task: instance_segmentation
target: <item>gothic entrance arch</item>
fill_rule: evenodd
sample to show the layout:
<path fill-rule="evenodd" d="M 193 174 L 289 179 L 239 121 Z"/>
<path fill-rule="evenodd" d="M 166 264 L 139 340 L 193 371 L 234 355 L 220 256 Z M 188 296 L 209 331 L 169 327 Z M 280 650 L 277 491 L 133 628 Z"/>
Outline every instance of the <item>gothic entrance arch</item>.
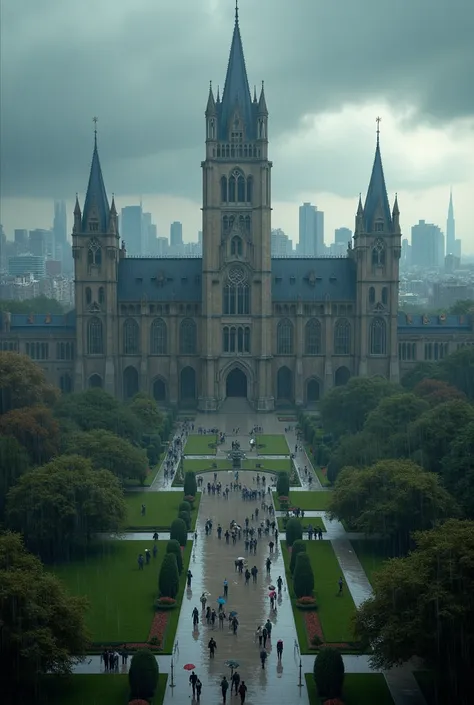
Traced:
<path fill-rule="evenodd" d="M 89 381 L 89 388 L 102 388 L 102 380 L 101 376 L 97 374 L 94 374 L 90 376 Z"/>
<path fill-rule="evenodd" d="M 154 381 L 153 386 L 153 396 L 156 402 L 161 402 L 166 401 L 166 385 L 164 381 L 160 377 Z"/>
<path fill-rule="evenodd" d="M 307 403 L 310 404 L 317 402 L 320 398 L 320 385 L 317 379 L 314 378 L 307 381 Z"/>
<path fill-rule="evenodd" d="M 236 367 L 229 372 L 226 379 L 226 397 L 242 397 L 247 398 L 248 389 L 247 378 L 246 374 L 240 368 Z"/>
<path fill-rule="evenodd" d="M 335 386 L 344 386 L 349 381 L 350 377 L 350 372 L 348 368 L 344 366 L 337 368 L 335 375 Z"/>
<path fill-rule="evenodd" d="M 137 369 L 129 365 L 123 372 L 123 393 L 124 399 L 130 399 L 138 393 L 139 389 L 139 382 L 138 373 Z"/>
<path fill-rule="evenodd" d="M 292 374 L 289 368 L 285 366 L 279 368 L 277 375 L 277 399 L 279 400 L 292 401 L 293 395 L 293 379 Z"/>
<path fill-rule="evenodd" d="M 194 368 L 186 367 L 181 370 L 180 377 L 180 400 L 183 402 L 187 402 L 194 401 L 196 397 L 196 374 Z"/>

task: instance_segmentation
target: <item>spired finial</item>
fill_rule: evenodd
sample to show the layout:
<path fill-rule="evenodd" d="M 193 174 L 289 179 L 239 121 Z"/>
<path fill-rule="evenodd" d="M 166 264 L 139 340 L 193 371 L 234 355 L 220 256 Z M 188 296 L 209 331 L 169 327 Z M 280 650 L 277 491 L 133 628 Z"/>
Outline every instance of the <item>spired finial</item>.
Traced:
<path fill-rule="evenodd" d="M 377 136 L 377 143 L 379 142 L 380 128 L 380 123 L 382 120 L 381 116 L 376 118 L 377 128 L 376 132 Z"/>
<path fill-rule="evenodd" d="M 98 117 L 96 116 L 94 116 L 92 120 L 93 120 L 94 126 L 94 136 L 95 144 L 97 144 L 97 127 Z"/>
<path fill-rule="evenodd" d="M 237 25 L 239 21 L 239 15 L 238 0 L 235 0 L 235 21 Z"/>

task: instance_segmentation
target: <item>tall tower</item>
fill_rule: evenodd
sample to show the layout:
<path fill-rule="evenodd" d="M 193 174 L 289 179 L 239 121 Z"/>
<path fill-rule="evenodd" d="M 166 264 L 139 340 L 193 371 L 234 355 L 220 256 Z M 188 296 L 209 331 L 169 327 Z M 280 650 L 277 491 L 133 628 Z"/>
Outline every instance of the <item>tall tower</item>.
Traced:
<path fill-rule="evenodd" d="M 446 255 L 450 254 L 455 255 L 456 253 L 456 239 L 455 222 L 453 204 L 452 190 L 451 190 L 448 210 L 448 214 L 446 228 Z"/>
<path fill-rule="evenodd" d="M 356 355 L 358 359 L 358 375 L 363 376 L 381 375 L 395 382 L 399 380 L 397 326 L 399 275 L 399 262 L 401 254 L 401 235 L 397 196 L 391 213 L 387 195 L 380 148 L 380 118 L 377 118 L 377 137 L 374 163 L 364 207 L 360 198 L 357 212 L 354 239 L 354 247 L 351 252 L 357 263 L 357 298 Z"/>
<path fill-rule="evenodd" d="M 95 130 L 92 160 L 86 196 L 82 213 L 77 196 L 74 212 L 73 252 L 75 279 L 76 331 L 77 347 L 76 356 L 75 387 L 77 391 L 92 386 L 103 387 L 112 394 L 116 394 L 116 379 L 118 340 L 117 327 L 117 279 L 119 258 L 125 254 L 119 247 L 118 218 L 113 198 L 110 208 L 102 174 L 97 145 L 97 130 Z"/>
<path fill-rule="evenodd" d="M 274 404 L 271 386 L 271 163 L 268 159 L 268 113 L 263 82 L 258 100 L 256 90 L 253 99 L 250 92 L 240 31 L 238 9 L 236 5 L 234 30 L 223 94 L 215 97 L 211 84 L 205 113 L 206 129 L 206 159 L 202 162 L 203 182 L 203 260 L 202 285 L 203 314 L 201 343 L 203 376 L 199 403 L 202 410 L 214 410 L 229 393 L 229 374 L 233 371 L 233 383 L 242 390 L 234 389 L 235 396 L 246 396 L 258 410 L 271 410 Z"/>

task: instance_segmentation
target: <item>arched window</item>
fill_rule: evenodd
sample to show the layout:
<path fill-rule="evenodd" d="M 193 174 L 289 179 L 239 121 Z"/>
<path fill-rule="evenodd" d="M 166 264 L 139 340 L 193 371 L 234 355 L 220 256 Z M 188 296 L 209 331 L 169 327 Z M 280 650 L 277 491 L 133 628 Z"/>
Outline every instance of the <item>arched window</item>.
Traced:
<path fill-rule="evenodd" d="M 94 265 L 99 266 L 101 265 L 102 257 L 101 247 L 99 241 L 95 238 L 89 242 L 88 253 L 88 265 Z"/>
<path fill-rule="evenodd" d="M 243 203 L 246 202 L 246 184 L 245 179 L 243 175 L 239 175 L 237 179 L 237 199 L 239 203 Z"/>
<path fill-rule="evenodd" d="M 308 355 L 317 355 L 321 354 L 321 326 L 320 321 L 316 319 L 309 320 L 305 327 L 305 353 Z"/>
<path fill-rule="evenodd" d="M 91 289 L 90 287 L 86 287 L 85 293 L 86 297 L 86 304 L 89 305 L 91 304 L 92 300 L 92 294 Z"/>
<path fill-rule="evenodd" d="M 182 321 L 180 327 L 180 334 L 179 338 L 180 346 L 180 354 L 185 355 L 191 355 L 196 354 L 197 342 L 197 333 L 195 321 L 189 318 Z"/>
<path fill-rule="evenodd" d="M 224 327 L 223 332 L 223 351 L 226 352 L 230 352 L 229 335 L 229 329 L 228 327 Z"/>
<path fill-rule="evenodd" d="M 70 393 L 72 390 L 72 380 L 71 376 L 67 373 L 60 377 L 60 388 L 62 393 Z"/>
<path fill-rule="evenodd" d="M 104 287 L 100 287 L 98 293 L 98 303 L 101 305 L 103 305 L 105 301 L 105 291 Z"/>
<path fill-rule="evenodd" d="M 334 330 L 334 355 L 346 355 L 350 354 L 351 346 L 351 327 L 349 321 L 346 319 L 341 319 L 336 322 Z"/>
<path fill-rule="evenodd" d="M 231 243 L 231 255 L 234 256 L 242 256 L 243 250 L 241 237 L 236 236 L 232 238 Z"/>
<path fill-rule="evenodd" d="M 250 326 L 229 327 L 225 326 L 223 330 L 223 350 L 227 353 L 250 353 Z"/>
<path fill-rule="evenodd" d="M 369 304 L 374 304 L 375 302 L 375 289 L 374 287 L 370 287 L 369 290 Z"/>
<path fill-rule="evenodd" d="M 228 198 L 227 187 L 227 179 L 224 175 L 221 178 L 221 202 L 226 203 Z"/>
<path fill-rule="evenodd" d="M 229 178 L 228 187 L 228 202 L 235 203 L 236 201 L 237 185 L 237 181 L 236 177 L 233 175 Z"/>
<path fill-rule="evenodd" d="M 226 315 L 246 315 L 250 314 L 250 291 L 247 283 L 236 284 L 228 283 L 223 286 L 223 313 Z"/>
<path fill-rule="evenodd" d="M 103 346 L 103 330 L 102 321 L 95 317 L 89 320 L 87 330 L 87 348 L 88 354 L 92 355 L 103 354 L 104 351 Z"/>
<path fill-rule="evenodd" d="M 382 303 L 383 305 L 387 305 L 388 303 L 388 287 L 383 287 L 382 290 Z"/>
<path fill-rule="evenodd" d="M 277 330 L 277 354 L 282 355 L 291 355 L 293 352 L 293 325 L 288 319 L 284 319 L 278 323 Z"/>
<path fill-rule="evenodd" d="M 165 321 L 162 319 L 155 319 L 151 325 L 150 334 L 150 353 L 153 355 L 167 355 L 167 327 Z"/>
<path fill-rule="evenodd" d="M 245 327 L 244 330 L 244 352 L 249 353 L 250 353 L 250 327 Z"/>
<path fill-rule="evenodd" d="M 246 199 L 248 203 L 252 203 L 253 199 L 253 179 L 250 175 L 247 180 L 247 199 Z"/>
<path fill-rule="evenodd" d="M 370 355 L 386 355 L 386 324 L 384 319 L 380 318 L 375 318 L 370 325 L 369 337 L 370 337 L 369 343 Z"/>
<path fill-rule="evenodd" d="M 124 322 L 123 329 L 123 353 L 126 355 L 135 355 L 139 354 L 140 345 L 139 342 L 140 331 L 138 323 L 133 319 L 128 319 Z"/>
<path fill-rule="evenodd" d="M 385 248 L 383 243 L 381 240 L 377 240 L 372 250 L 372 265 L 375 267 L 381 267 L 385 266 Z"/>

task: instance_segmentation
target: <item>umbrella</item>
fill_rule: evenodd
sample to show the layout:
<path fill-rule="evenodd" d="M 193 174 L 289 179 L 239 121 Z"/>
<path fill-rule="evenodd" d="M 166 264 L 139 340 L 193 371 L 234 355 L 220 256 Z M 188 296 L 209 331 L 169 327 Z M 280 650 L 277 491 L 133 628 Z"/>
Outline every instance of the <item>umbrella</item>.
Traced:
<path fill-rule="evenodd" d="M 237 561 L 244 561 L 246 560 L 245 557 L 239 557 L 238 556 Z"/>
<path fill-rule="evenodd" d="M 191 670 L 195 669 L 195 665 L 194 664 L 188 663 L 183 666 L 183 669 L 188 671 Z"/>
<path fill-rule="evenodd" d="M 237 661 L 233 660 L 229 660 L 225 662 L 225 665 L 232 669 L 235 669 L 239 667 L 240 665 Z"/>
<path fill-rule="evenodd" d="M 274 585 L 273 586 L 272 584 L 268 586 L 268 588 L 270 591 L 274 591 L 276 589 Z"/>
<path fill-rule="evenodd" d="M 223 605 L 227 602 L 226 601 L 224 598 L 220 597 L 217 599 L 217 603 L 221 605 Z"/>
<path fill-rule="evenodd" d="M 270 599 L 271 597 L 275 597 L 276 596 L 276 592 L 275 591 L 271 591 L 269 594 Z"/>
<path fill-rule="evenodd" d="M 238 612 L 236 611 L 231 611 L 230 614 L 231 617 L 237 616 L 238 614 Z"/>

